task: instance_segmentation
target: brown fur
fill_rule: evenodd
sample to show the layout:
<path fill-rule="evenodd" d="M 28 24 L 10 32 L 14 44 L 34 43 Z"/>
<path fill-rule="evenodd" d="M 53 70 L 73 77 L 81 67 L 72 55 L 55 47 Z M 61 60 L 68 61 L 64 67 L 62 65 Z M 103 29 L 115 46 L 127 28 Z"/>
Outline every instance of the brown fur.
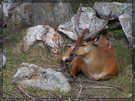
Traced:
<path fill-rule="evenodd" d="M 119 69 L 117 57 L 114 47 L 115 46 L 112 46 L 107 39 L 103 38 L 102 37 L 99 41 L 97 46 L 94 46 L 92 43 L 92 42 L 85 43 L 85 46 L 82 46 L 80 47 L 75 51 L 76 57 L 75 56 L 70 64 L 72 66 L 71 75 L 74 76 L 80 71 L 86 76 L 90 79 L 93 80 L 105 80 L 110 79 L 115 76 L 119 73 Z M 70 54 L 72 50 L 76 45 L 76 42 L 72 47 L 67 49 L 67 50 L 63 55 L 58 58 L 58 62 L 61 64 L 63 64 L 62 59 L 64 57 L 70 58 Z M 87 60 L 88 62 L 85 61 Z M 111 45 L 111 47 L 109 46 Z"/>

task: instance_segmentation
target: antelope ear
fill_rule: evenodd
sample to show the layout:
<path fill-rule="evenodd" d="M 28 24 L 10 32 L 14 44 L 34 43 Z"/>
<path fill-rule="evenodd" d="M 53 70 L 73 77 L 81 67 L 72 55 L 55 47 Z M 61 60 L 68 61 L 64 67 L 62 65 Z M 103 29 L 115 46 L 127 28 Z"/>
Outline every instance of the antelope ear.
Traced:
<path fill-rule="evenodd" d="M 90 46 L 82 46 L 84 47 L 79 47 L 79 48 L 75 53 L 75 55 L 83 55 L 87 54 L 90 50 Z"/>

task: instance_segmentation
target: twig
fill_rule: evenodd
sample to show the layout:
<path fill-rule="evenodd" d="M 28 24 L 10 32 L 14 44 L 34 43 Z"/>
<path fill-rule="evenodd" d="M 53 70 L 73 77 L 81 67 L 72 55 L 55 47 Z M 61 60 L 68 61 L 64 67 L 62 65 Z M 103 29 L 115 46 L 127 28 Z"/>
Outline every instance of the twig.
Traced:
<path fill-rule="evenodd" d="M 77 95 L 77 100 L 79 98 L 82 92 L 83 88 L 83 86 L 81 84 L 81 79 L 80 82 L 80 89 L 78 97 Z M 80 78 L 79 77 L 79 79 L 80 79 Z"/>
<path fill-rule="evenodd" d="M 18 89 L 28 97 L 29 98 L 33 100 L 31 101 L 36 101 L 35 98 L 34 98 L 24 91 L 24 90 L 21 86 L 17 85 Z"/>
<path fill-rule="evenodd" d="M 89 88 L 114 88 L 114 87 L 102 86 L 97 86 L 93 85 L 95 86 L 89 86 L 85 87 L 86 89 Z"/>
<path fill-rule="evenodd" d="M 125 89 L 124 89 L 117 85 L 113 84 L 105 83 L 101 83 L 102 85 L 115 88 L 119 90 L 119 91 L 126 92 Z M 99 82 L 99 84 L 100 84 L 100 83 Z"/>
<path fill-rule="evenodd" d="M 103 83 L 99 81 L 93 81 L 87 80 L 87 82 L 95 83 L 98 84 L 103 85 L 107 87 L 111 87 L 116 88 L 121 91 L 124 92 L 122 91 L 126 92 L 124 89 L 119 86 L 114 84 L 104 83 Z"/>
<path fill-rule="evenodd" d="M 103 85 L 105 88 L 105 86 L 108 87 L 112 88 L 110 87 L 118 89 L 119 91 L 126 92 L 125 89 L 124 89 L 119 86 L 115 84 L 104 83 L 100 81 L 96 81 L 88 80 L 82 80 L 82 82 L 86 82 L 95 83 L 101 85 Z M 76 82 L 76 80 L 73 81 L 72 79 L 68 80 L 71 82 Z"/>

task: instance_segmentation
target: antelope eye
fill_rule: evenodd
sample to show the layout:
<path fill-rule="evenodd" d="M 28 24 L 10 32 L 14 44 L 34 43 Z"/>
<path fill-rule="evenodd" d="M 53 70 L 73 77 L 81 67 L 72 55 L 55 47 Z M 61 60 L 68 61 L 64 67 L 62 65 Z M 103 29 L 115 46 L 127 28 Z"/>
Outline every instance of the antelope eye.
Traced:
<path fill-rule="evenodd" d="M 70 55 L 71 57 L 75 55 L 73 54 L 72 52 Z"/>

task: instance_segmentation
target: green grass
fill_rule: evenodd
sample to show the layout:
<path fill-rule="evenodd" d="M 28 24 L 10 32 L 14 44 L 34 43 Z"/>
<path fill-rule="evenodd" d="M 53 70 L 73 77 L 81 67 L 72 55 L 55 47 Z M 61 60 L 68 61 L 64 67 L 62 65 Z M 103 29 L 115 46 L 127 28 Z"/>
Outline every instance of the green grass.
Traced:
<path fill-rule="evenodd" d="M 41 66 L 45 68 L 56 68 L 57 64 L 58 66 L 57 60 L 58 59 L 50 54 L 50 49 L 47 47 L 43 48 L 36 45 L 29 50 L 28 52 L 24 53 L 23 54 L 20 50 L 21 44 L 20 44 L 24 35 L 26 28 L 24 28 L 19 30 L 8 29 L 4 29 L 3 32 L 4 38 L 6 43 L 4 45 L 4 52 L 7 57 L 7 62 L 6 66 L 3 70 L 3 83 L 4 87 L 3 88 L 5 97 L 14 97 L 13 95 L 21 97 L 25 97 L 23 96 L 15 85 L 11 84 L 13 77 L 19 67 L 19 66 L 22 62 L 26 62 L 35 64 Z M 116 89 L 109 90 L 108 97 L 128 97 L 131 95 L 132 89 L 132 70 L 130 66 L 128 65 L 131 65 L 131 50 L 128 45 L 126 40 L 124 37 L 120 40 L 117 40 L 113 43 L 115 47 L 118 57 L 118 59 L 120 67 L 120 74 L 116 77 L 108 81 L 108 82 L 112 82 L 119 85 L 126 90 L 126 92 L 122 92 Z M 124 34 L 123 33 L 121 29 L 113 30 L 111 29 L 115 29 L 116 26 L 114 25 L 108 30 L 112 32 L 115 37 L 116 33 L 118 38 L 119 37 Z M 41 91 L 36 91 L 33 89 L 34 90 L 30 90 L 29 94 L 30 93 L 35 96 L 36 94 L 41 97 L 42 96 L 44 96 L 49 97 L 50 95 L 45 93 L 40 90 Z M 67 98 L 72 96 L 68 93 L 68 94 L 61 95 L 65 97 Z M 65 39 L 65 43 L 70 43 L 73 41 Z M 58 91 L 54 92 L 58 95 L 60 95 L 62 94 Z M 66 49 L 63 49 L 62 52 L 63 53 Z M 7 94 L 6 92 L 10 93 L 11 94 Z M 101 93 L 103 92 L 98 92 Z"/>
<path fill-rule="evenodd" d="M 118 76 L 119 77 L 116 77 L 110 80 L 110 81 L 119 85 L 127 91 L 126 93 L 124 92 L 122 92 L 118 90 L 111 91 L 110 96 L 110 97 L 114 96 L 112 97 L 126 97 L 124 98 L 128 97 L 128 98 L 132 96 L 132 80 L 133 76 L 132 71 L 132 60 L 131 49 L 128 44 L 127 41 L 124 36 L 125 36 L 123 31 L 117 27 L 120 25 L 115 23 L 111 25 L 109 25 L 109 27 L 108 32 L 109 30 L 112 34 L 111 37 L 120 38 L 119 40 L 115 40 L 113 43 L 115 47 L 115 48 L 118 58 L 120 68 L 120 72 Z M 110 36 L 109 34 L 108 36 Z"/>

